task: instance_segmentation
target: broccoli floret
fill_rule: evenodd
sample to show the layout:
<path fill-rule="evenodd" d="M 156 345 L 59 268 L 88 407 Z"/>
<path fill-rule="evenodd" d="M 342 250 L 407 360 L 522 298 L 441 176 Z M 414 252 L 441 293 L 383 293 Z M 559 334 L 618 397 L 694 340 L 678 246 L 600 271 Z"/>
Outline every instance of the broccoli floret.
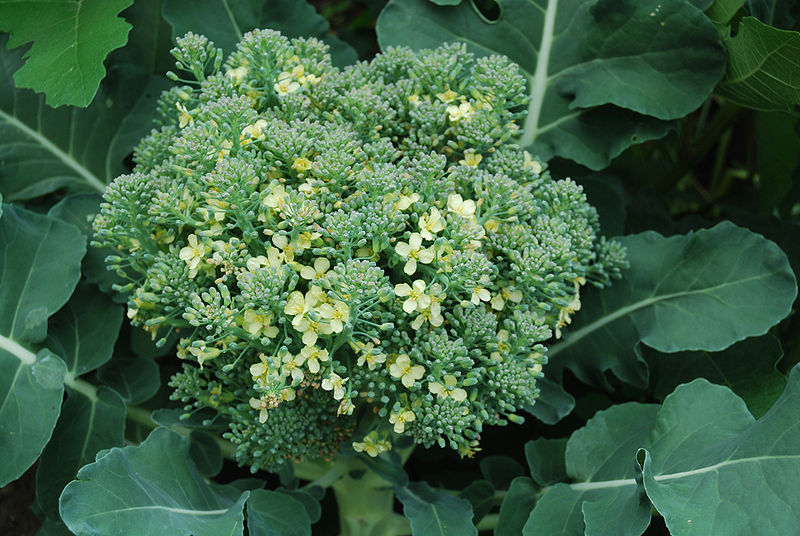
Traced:
<path fill-rule="evenodd" d="M 226 61 L 206 38 L 188 34 L 174 51 L 179 67 L 197 79 L 162 94 L 159 128 L 144 138 L 135 153 L 136 169 L 111 183 L 95 223 L 95 243 L 119 251 L 107 263 L 130 282 L 117 288 L 129 294 L 129 318 L 163 341 L 170 332 L 180 331 L 178 354 L 184 369 L 172 378 L 173 396 L 191 408 L 212 408 L 228 423 L 240 463 L 276 470 L 284 462 L 336 455 L 344 441 L 372 457 L 387 450 L 403 435 L 425 446 L 437 444 L 470 455 L 478 449 L 483 426 L 522 421 L 519 411 L 534 404 L 548 339 L 559 335 L 580 307 L 580 289 L 587 282 L 604 286 L 626 265 L 624 248 L 599 236 L 598 217 L 578 185 L 569 180 L 554 181 L 544 165 L 512 142 L 526 106 L 526 83 L 517 66 L 504 57 L 475 58 L 462 44 L 417 52 L 399 47 L 341 71 L 332 66 L 325 44 L 312 39 L 288 39 L 273 30 L 253 30 Z"/>

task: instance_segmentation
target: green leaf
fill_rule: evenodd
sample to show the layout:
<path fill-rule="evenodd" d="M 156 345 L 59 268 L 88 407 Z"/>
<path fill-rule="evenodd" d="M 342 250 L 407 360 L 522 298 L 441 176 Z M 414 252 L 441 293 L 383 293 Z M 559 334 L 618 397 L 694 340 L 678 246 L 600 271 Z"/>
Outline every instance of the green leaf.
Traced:
<path fill-rule="evenodd" d="M 566 469 L 564 461 L 565 451 L 567 444 L 567 439 L 555 439 L 539 438 L 525 444 L 525 456 L 531 475 L 536 483 L 540 486 L 545 486 L 553 484 L 566 478 Z"/>
<path fill-rule="evenodd" d="M 173 37 L 180 37 L 189 31 L 206 36 L 226 53 L 232 52 L 244 33 L 255 28 L 269 28 L 279 31 L 288 37 L 315 37 L 327 43 L 331 48 L 331 54 L 334 64 L 340 67 L 354 63 L 357 59 L 356 53 L 348 44 L 329 34 L 330 26 L 326 20 L 318 14 L 312 5 L 303 0 L 249 0 L 233 2 L 226 0 L 164 0 L 163 15 L 173 29 Z"/>
<path fill-rule="evenodd" d="M 174 535 L 210 536 L 243 534 L 243 505 L 250 492 L 243 492 L 236 502 L 212 489 L 189 460 L 190 441 L 167 429 L 159 428 L 152 432 L 144 442 L 135 447 L 113 448 L 95 462 L 85 466 L 79 471 L 77 479 L 69 484 L 61 495 L 60 512 L 65 524 L 78 536 L 117 533 L 160 536 L 167 526 Z"/>
<path fill-rule="evenodd" d="M 716 0 L 706 11 L 706 15 L 716 24 L 719 26 L 723 26 L 728 25 L 733 17 L 744 4 L 746 0 Z"/>
<path fill-rule="evenodd" d="M 112 302 L 110 298 L 89 284 L 80 283 L 67 304 L 50 319 L 47 338 L 44 344 L 63 359 L 67 365 L 69 372 L 74 378 L 97 368 L 110 359 L 121 327 L 123 315 L 122 307 Z"/>
<path fill-rule="evenodd" d="M 303 504 L 289 495 L 274 491 L 260 490 L 253 490 L 247 503 L 248 527 L 250 536 L 311 536 L 311 521 Z"/>
<path fill-rule="evenodd" d="M 769 412 L 755 422 L 743 403 L 726 388 L 710 385 L 704 380 L 698 380 L 678 388 L 665 402 L 658 419 L 657 429 L 663 433 L 646 447 L 644 465 L 644 486 L 653 504 L 663 516 L 671 533 L 692 536 L 715 534 L 757 534 L 761 536 L 782 536 L 796 530 L 799 521 L 800 497 L 796 492 L 800 483 L 800 429 L 797 417 L 800 412 L 800 368 L 796 367 L 790 373 L 786 390 Z"/>
<path fill-rule="evenodd" d="M 72 105 L 84 107 L 90 103 L 106 73 L 103 62 L 109 52 L 124 45 L 131 26 L 117 16 L 134 0 L 105 0 L 101 2 L 76 2 L 72 0 L 52 0 L 45 2 L 30 0 L 5 0 L 0 2 L 0 30 L 10 32 L 8 47 L 15 48 L 30 42 L 34 43 L 25 56 L 27 60 L 14 76 L 17 86 L 45 93 L 50 106 Z"/>
<path fill-rule="evenodd" d="M 58 499 L 63 489 L 75 476 L 81 467 L 93 461 L 99 450 L 124 445 L 124 436 L 126 409 L 125 404 L 117 393 L 108 388 L 100 387 L 93 396 L 72 390 L 68 390 L 69 394 L 65 402 L 51 440 L 43 452 L 37 469 L 36 482 L 37 502 L 48 516 L 58 517 Z"/>
<path fill-rule="evenodd" d="M 560 385 L 544 377 L 536 379 L 536 385 L 540 392 L 533 406 L 524 408 L 528 412 L 546 424 L 554 424 L 558 422 L 571 412 L 575 406 L 575 399 Z"/>
<path fill-rule="evenodd" d="M 515 460 L 508 456 L 493 455 L 484 457 L 481 461 L 480 466 L 481 472 L 485 479 L 492 485 L 494 489 L 501 490 L 507 489 L 513 479 L 524 474 L 524 468 Z"/>
<path fill-rule="evenodd" d="M 793 28 L 800 17 L 800 3 L 796 0 L 747 0 L 747 6 L 751 15 L 755 17 L 764 23 L 777 28 L 789 30 Z"/>
<path fill-rule="evenodd" d="M 312 524 L 320 520 L 322 511 L 319 500 L 306 491 L 299 489 L 292 489 L 278 488 L 276 492 L 287 495 L 297 500 L 303 505 Z"/>
<path fill-rule="evenodd" d="M 222 453 L 220 448 L 213 436 L 205 432 L 198 430 L 193 430 L 190 435 L 191 444 L 190 449 L 190 456 L 200 474 L 206 477 L 212 477 L 217 475 L 221 470 L 224 462 Z"/>
<path fill-rule="evenodd" d="M 72 536 L 72 534 L 61 521 L 51 518 L 46 518 L 40 528 L 36 533 L 36 536 Z"/>
<path fill-rule="evenodd" d="M 115 63 L 130 63 L 138 65 L 145 69 L 150 74 L 161 75 L 174 68 L 174 59 L 169 52 L 174 45 L 171 28 L 162 15 L 163 0 L 136 0 L 132 5 L 122 12 L 122 16 L 132 25 L 127 44 L 113 53 L 109 61 Z"/>
<path fill-rule="evenodd" d="M 116 356 L 97 371 L 97 377 L 100 382 L 114 389 L 129 404 L 139 404 L 148 400 L 156 393 L 160 385 L 160 375 L 157 363 L 153 359 L 134 357 Z"/>
<path fill-rule="evenodd" d="M 599 292 L 588 291 L 572 331 L 549 351 L 550 361 L 545 372 L 552 378 L 560 378 L 564 368 L 570 368 L 583 382 L 607 384 L 603 373 L 609 370 L 625 382 L 641 386 L 647 385 L 647 368 L 637 347 L 640 342 L 664 353 L 691 350 L 719 351 L 744 338 L 762 334 L 787 315 L 797 294 L 797 285 L 785 255 L 774 243 L 757 234 L 723 221 L 714 227 L 685 235 L 665 238 L 653 231 L 621 238 L 628 251 L 630 266 L 610 288 Z"/>
<path fill-rule="evenodd" d="M 149 77 L 141 68 L 127 65 L 114 66 L 91 105 L 85 109 L 52 109 L 44 104 L 44 99 L 30 91 L 13 87 L 11 74 L 21 63 L 21 51 L 5 51 L 5 38 L 0 35 L 0 151 L 3 155 L 3 165 L 0 169 L 0 189 L 6 201 L 34 198 L 61 188 L 102 193 L 107 183 L 126 170 L 124 160 L 131 152 L 135 143 L 153 128 L 150 121 L 155 108 L 155 100 L 167 85 L 164 80 Z"/>
<path fill-rule="evenodd" d="M 736 36 L 724 39 L 724 43 L 728 50 L 729 59 L 726 78 L 717 86 L 717 93 L 742 106 L 764 111 L 779 111 L 790 112 L 800 110 L 800 71 L 797 60 L 800 56 L 800 32 L 780 30 L 766 25 L 752 17 L 744 17 L 740 22 Z"/>
<path fill-rule="evenodd" d="M 435 6 L 426 0 L 392 0 L 379 16 L 377 28 L 380 47 L 404 45 L 417 49 L 434 47 L 446 41 L 463 40 L 471 52 L 481 55 L 503 54 L 519 64 L 529 83 L 531 98 L 520 142 L 545 160 L 555 155 L 571 159 L 592 169 L 601 169 L 631 144 L 662 137 L 671 126 L 664 121 L 682 117 L 698 107 L 708 96 L 723 74 L 725 58 L 716 29 L 698 7 L 684 0 L 665 2 L 655 0 L 498 0 L 501 10 L 499 21 L 487 23 L 468 1 L 452 7 Z"/>
<path fill-rule="evenodd" d="M 728 387 L 746 402 L 751 413 L 757 417 L 763 415 L 774 403 L 782 393 L 786 382 L 785 377 L 776 369 L 776 365 L 784 355 L 779 340 L 769 334 L 756 338 L 749 338 L 720 352 L 682 352 L 666 355 L 650 351 L 645 354 L 653 380 L 653 395 L 661 401 L 680 384 L 696 378 L 704 378 L 713 383 Z"/>
<path fill-rule="evenodd" d="M 569 439 L 565 452 L 568 483 L 557 483 L 544 489 L 524 528 L 524 536 L 543 534 L 582 535 L 641 535 L 646 528 L 652 506 L 663 516 L 671 534 L 696 535 L 757 534 L 767 536 L 789 534 L 797 526 L 800 497 L 795 492 L 800 480 L 800 429 L 797 425 L 797 416 L 800 411 L 800 365 L 790 373 L 786 390 L 773 407 L 756 422 L 742 401 L 726 387 L 714 385 L 702 378 L 680 386 L 660 406 L 626 403 L 600 412 Z"/>
<path fill-rule="evenodd" d="M 493 536 L 517 536 L 521 534 L 530 512 L 536 504 L 538 488 L 534 482 L 528 477 L 517 477 L 512 482 L 508 491 L 500 507 L 498 522 Z"/>
<path fill-rule="evenodd" d="M 48 318 L 68 300 L 80 276 L 80 263 L 85 251 L 85 240 L 75 226 L 10 205 L 5 205 L 0 225 L 0 312 L 0 337 L 11 342 L 24 343 L 40 342 L 45 338 Z"/>
<path fill-rule="evenodd" d="M 0 487 L 17 478 L 35 461 L 49 440 L 61 409 L 66 364 L 49 350 L 33 351 L 29 345 L 45 339 L 48 318 L 66 302 L 80 277 L 80 262 L 85 250 L 85 240 L 74 226 L 10 205 L 4 205 L 0 222 L 0 460 Z"/>
<path fill-rule="evenodd" d="M 0 458 L 3 462 L 0 466 L 0 488 L 18 478 L 33 464 L 49 440 L 59 415 L 63 393 L 63 381 L 67 368 L 60 359 L 47 350 L 43 350 L 36 356 L 7 338 L 0 336 Z"/>
<path fill-rule="evenodd" d="M 427 484 L 423 482 L 414 482 L 404 486 L 397 486 L 396 491 L 397 499 L 403 504 L 405 516 L 410 520 L 413 536 L 449 536 L 455 534 L 460 536 L 477 535 L 477 530 L 472 522 L 473 514 L 472 509 L 469 503 L 448 493 L 435 491 Z"/>
<path fill-rule="evenodd" d="M 570 485 L 559 483 L 547 488 L 526 522 L 523 532 L 523 536 L 533 536 L 557 534 L 584 534 L 584 518 L 587 535 L 616 535 L 641 534 L 650 523 L 650 503 L 641 497 L 641 489 L 636 484 L 607 490 L 604 481 L 635 478 L 639 470 L 635 462 L 636 453 L 651 433 L 658 406 L 633 403 L 626 403 L 598 412 L 585 426 L 574 433 L 567 443 L 565 457 L 567 476 L 579 483 Z"/>
<path fill-rule="evenodd" d="M 57 203 L 48 211 L 48 215 L 76 226 L 90 242 L 93 236 L 92 221 L 95 215 L 99 213 L 102 196 L 97 193 L 86 193 L 69 195 Z M 112 293 L 112 284 L 123 284 L 127 282 L 114 272 L 106 269 L 105 258 L 116 253 L 110 248 L 89 247 L 82 263 L 82 272 L 86 281 L 96 284 L 103 292 Z M 127 301 L 125 297 L 118 298 Z M 119 296 L 115 292 L 114 297 Z"/>
<path fill-rule="evenodd" d="M 487 515 L 499 502 L 495 495 L 495 489 L 492 484 L 485 480 L 478 480 L 472 482 L 465 488 L 459 492 L 459 497 L 467 501 L 471 506 L 474 516 L 474 522 L 477 523 Z"/>

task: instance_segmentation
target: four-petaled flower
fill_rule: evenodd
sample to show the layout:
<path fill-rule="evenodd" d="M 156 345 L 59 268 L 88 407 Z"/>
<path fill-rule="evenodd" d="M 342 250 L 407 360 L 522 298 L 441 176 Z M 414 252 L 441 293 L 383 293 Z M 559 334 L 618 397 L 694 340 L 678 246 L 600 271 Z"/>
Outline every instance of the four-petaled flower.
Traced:
<path fill-rule="evenodd" d="M 435 259 L 435 251 L 432 247 L 426 248 L 422 248 L 422 243 L 423 237 L 418 233 L 412 233 L 409 238 L 409 243 L 398 242 L 395 247 L 395 251 L 403 258 L 408 259 L 404 267 L 404 271 L 407 275 L 411 275 L 415 273 L 417 268 L 417 261 L 424 264 L 429 264 Z"/>
<path fill-rule="evenodd" d="M 333 396 L 335 400 L 340 400 L 345 396 L 344 385 L 349 378 L 342 378 L 334 372 L 332 372 L 328 378 L 323 379 L 321 386 L 325 391 L 333 391 Z"/>
<path fill-rule="evenodd" d="M 445 375 L 443 379 L 445 383 L 431 382 L 428 386 L 429 391 L 439 397 L 444 399 L 449 397 L 458 402 L 465 400 L 467 396 L 467 393 L 464 389 L 457 387 L 457 378 L 453 375 Z"/>
<path fill-rule="evenodd" d="M 409 389 L 414 385 L 415 381 L 421 379 L 425 373 L 425 368 L 421 365 L 416 365 L 411 362 L 410 357 L 406 354 L 400 354 L 392 365 L 390 366 L 389 371 L 393 377 L 401 379 L 402 384 Z"/>
<path fill-rule="evenodd" d="M 423 310 L 430 306 L 431 302 L 430 296 L 425 293 L 426 283 L 423 279 L 418 279 L 413 282 L 412 286 L 402 283 L 395 286 L 395 294 L 400 297 L 407 297 L 402 306 L 404 311 L 409 314 L 417 310 Z"/>
<path fill-rule="evenodd" d="M 423 238 L 427 240 L 433 240 L 436 238 L 436 234 L 445 228 L 445 223 L 439 211 L 435 206 L 430 209 L 430 214 L 426 213 L 421 216 L 418 223 L 420 228 L 420 233 Z"/>
<path fill-rule="evenodd" d="M 189 245 L 182 248 L 179 253 L 179 258 L 187 263 L 190 271 L 189 276 L 190 278 L 194 278 L 198 271 L 201 262 L 208 253 L 210 253 L 211 249 L 205 242 L 198 242 L 197 236 L 194 234 L 190 234 L 187 239 Z"/>

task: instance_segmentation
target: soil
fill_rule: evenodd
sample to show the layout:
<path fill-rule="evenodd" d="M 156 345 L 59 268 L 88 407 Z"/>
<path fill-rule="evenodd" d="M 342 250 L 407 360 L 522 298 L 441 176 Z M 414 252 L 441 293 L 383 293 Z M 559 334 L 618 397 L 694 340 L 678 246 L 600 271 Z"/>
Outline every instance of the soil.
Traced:
<path fill-rule="evenodd" d="M 35 484 L 36 464 L 23 474 L 20 478 L 0 489 L 0 535 L 33 536 L 41 526 L 41 522 L 29 507 L 35 502 Z"/>

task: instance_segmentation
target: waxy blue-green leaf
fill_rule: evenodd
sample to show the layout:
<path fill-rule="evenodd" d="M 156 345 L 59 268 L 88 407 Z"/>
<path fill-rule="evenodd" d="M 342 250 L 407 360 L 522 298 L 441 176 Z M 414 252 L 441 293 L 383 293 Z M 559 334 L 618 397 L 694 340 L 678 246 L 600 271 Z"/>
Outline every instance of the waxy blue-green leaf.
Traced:
<path fill-rule="evenodd" d="M 529 83 L 531 99 L 522 131 L 521 143 L 543 159 L 558 156 L 568 158 L 593 169 L 601 169 L 631 144 L 662 137 L 671 126 L 666 121 L 682 117 L 698 107 L 709 95 L 723 74 L 725 58 L 716 29 L 697 5 L 685 0 L 498 0 L 501 14 L 497 21 L 487 22 L 469 1 L 451 7 L 437 6 L 426 0 L 391 0 L 379 17 L 377 28 L 380 47 L 406 45 L 415 49 L 435 47 L 443 42 L 462 40 L 472 52 L 481 55 L 502 54 L 519 64 Z"/>
<path fill-rule="evenodd" d="M 36 460 L 50 438 L 61 408 L 63 382 L 67 369 L 63 361 L 49 350 L 36 351 L 31 345 L 42 341 L 46 335 L 48 318 L 66 302 L 80 278 L 80 263 L 85 251 L 85 240 L 75 226 L 10 205 L 3 205 L 0 220 L 0 460 L 0 487 L 17 478 Z"/>
<path fill-rule="evenodd" d="M 693 351 L 664 354 L 650 350 L 645 352 L 645 358 L 650 366 L 653 396 L 662 400 L 680 384 L 702 377 L 713 383 L 726 386 L 746 402 L 749 410 L 756 417 L 760 417 L 771 407 L 784 390 L 786 379 L 775 367 L 783 355 L 780 343 L 774 336 L 768 334 L 760 337 L 748 338 L 720 352 L 709 352 Z"/>
<path fill-rule="evenodd" d="M 50 442 L 44 449 L 37 468 L 36 481 L 37 502 L 47 515 L 56 518 L 58 514 L 58 500 L 63 489 L 76 475 L 79 469 L 94 460 L 98 450 L 124 445 L 125 416 L 126 412 L 125 403 L 117 393 L 105 387 L 101 387 L 92 392 L 80 392 L 68 388 L 69 395 L 64 404 Z"/>
<path fill-rule="evenodd" d="M 349 65 L 357 61 L 357 55 L 350 45 L 330 34 L 330 25 L 315 9 L 312 5 L 303 0 L 247 0 L 234 2 L 229 0 L 165 0 L 163 11 L 164 17 L 173 28 L 173 38 L 180 37 L 189 31 L 206 36 L 226 53 L 232 52 L 244 33 L 255 28 L 268 28 L 277 30 L 288 37 L 315 37 L 329 44 L 333 63 L 339 66 Z"/>
<path fill-rule="evenodd" d="M 483 458 L 480 462 L 480 466 L 481 472 L 485 479 L 497 490 L 504 490 L 508 488 L 513 479 L 524 474 L 524 468 L 515 460 L 509 456 L 495 455 L 491 455 Z"/>
<path fill-rule="evenodd" d="M 494 532 L 494 536 L 516 536 L 520 535 L 529 515 L 536 503 L 539 488 L 530 477 L 517 477 L 512 481 L 508 491 L 501 505 L 497 525 Z"/>
<path fill-rule="evenodd" d="M 9 48 L 15 48 L 27 43 L 34 42 L 25 55 L 26 62 L 14 75 L 17 86 L 45 93 L 48 105 L 55 107 L 63 105 L 86 106 L 91 102 L 106 72 L 103 63 L 109 52 L 124 45 L 131 25 L 118 17 L 119 13 L 131 4 L 133 0 L 76 1 L 72 0 L 51 0 L 44 2 L 33 0 L 0 0 L 0 31 L 10 32 L 8 43 Z"/>
<path fill-rule="evenodd" d="M 50 319 L 47 338 L 44 344 L 64 360 L 71 375 L 76 377 L 96 369 L 110 359 L 121 327 L 123 315 L 122 306 L 112 302 L 109 296 L 102 293 L 90 284 L 83 283 L 78 285 L 67 304 Z"/>
<path fill-rule="evenodd" d="M 473 517 L 472 508 L 468 502 L 446 492 L 435 491 L 427 484 L 423 482 L 414 482 L 404 486 L 396 486 L 396 497 L 403 504 L 405 516 L 410 520 L 413 536 L 449 536 L 455 534 L 466 536 L 472 535 L 477 536 L 477 530 L 472 521 Z"/>
<path fill-rule="evenodd" d="M 248 530 L 250 536 L 311 536 L 311 521 L 303 504 L 291 496 L 280 492 L 264 490 L 255 490 L 250 492 L 250 497 L 247 502 Z"/>
<path fill-rule="evenodd" d="M 556 483 L 546 488 L 527 521 L 523 531 L 523 536 L 540 536 L 556 534 L 571 535 L 584 535 L 584 518 L 586 535 L 596 536 L 613 534 L 623 536 L 642 533 L 650 523 L 651 505 L 642 495 L 642 488 L 634 482 L 639 467 L 635 464 L 635 454 L 651 433 L 658 406 L 628 403 L 597 413 L 585 426 L 574 433 L 567 443 L 565 455 L 566 473 L 575 484 Z M 606 490 L 605 481 L 631 478 L 632 485 Z"/>
<path fill-rule="evenodd" d="M 558 422 L 571 412 L 575 406 L 575 398 L 570 394 L 560 385 L 545 377 L 537 379 L 536 385 L 540 392 L 533 406 L 522 408 L 546 424 L 554 424 Z"/>
<path fill-rule="evenodd" d="M 60 219 L 77 227 L 87 239 L 87 243 L 90 243 L 93 237 L 92 221 L 95 215 L 99 213 L 102 196 L 98 193 L 81 193 L 66 196 L 48 211 L 48 215 Z M 120 277 L 113 271 L 107 270 L 105 260 L 107 256 L 115 254 L 112 248 L 106 248 L 88 247 L 82 263 L 82 271 L 84 279 L 88 282 L 95 284 L 104 292 L 112 294 L 112 298 L 118 301 L 128 301 L 121 294 L 112 292 L 112 285 L 117 284 L 124 284 L 126 281 Z"/>
<path fill-rule="evenodd" d="M 662 515 L 671 533 L 692 536 L 715 534 L 757 534 L 761 536 L 783 536 L 796 530 L 800 522 L 800 436 L 800 367 L 796 366 L 790 373 L 785 392 L 769 411 L 755 422 L 744 404 L 727 389 L 698 380 L 680 387 L 666 400 L 659 414 L 653 439 L 646 448 L 643 468 L 644 486 L 654 506 Z"/>
<path fill-rule="evenodd" d="M 243 505 L 250 492 L 243 492 L 236 501 L 217 491 L 207 484 L 189 459 L 190 440 L 166 429 L 156 428 L 140 446 L 110 449 L 95 462 L 85 466 L 79 472 L 76 480 L 67 485 L 60 498 L 60 514 L 66 525 L 78 536 L 123 535 L 162 536 L 165 526 L 176 536 L 200 536 L 243 535 Z"/>
<path fill-rule="evenodd" d="M 680 386 L 659 406 L 634 403 L 621 404 L 600 412 L 568 439 L 565 455 L 567 483 L 558 483 L 545 487 L 523 530 L 524 536 L 559 534 L 566 536 L 599 535 L 641 535 L 647 527 L 653 506 L 663 516 L 671 533 L 690 536 L 748 534 L 775 536 L 791 533 L 797 525 L 800 499 L 795 491 L 800 483 L 800 430 L 797 419 L 800 408 L 800 365 L 791 372 L 784 394 L 763 417 L 756 421 L 748 411 L 744 402 L 727 388 L 699 379 Z M 515 497 L 517 502 L 531 496 L 535 491 L 530 489 Z"/>
<path fill-rule="evenodd" d="M 747 0 L 746 4 L 750 14 L 762 22 L 776 28 L 789 30 L 793 29 L 800 16 L 800 2 L 797 0 Z"/>
<path fill-rule="evenodd" d="M 21 65 L 21 52 L 5 50 L 5 37 L 0 36 L 0 151 L 3 155 L 3 164 L 0 168 L 0 189 L 6 201 L 34 198 L 61 188 L 73 190 L 103 192 L 107 183 L 126 170 L 124 161 L 140 138 L 150 131 L 156 98 L 167 85 L 165 81 L 151 77 L 140 68 L 127 65 L 114 66 L 91 105 L 85 109 L 67 108 L 53 109 L 45 105 L 44 98 L 29 90 L 14 88 L 11 74 Z"/>
<path fill-rule="evenodd" d="M 705 11 L 706 15 L 719 27 L 728 25 L 733 17 L 740 9 L 745 4 L 745 0 L 715 0 L 713 4 Z"/>
<path fill-rule="evenodd" d="M 139 404 L 148 400 L 156 393 L 160 385 L 160 377 L 158 364 L 152 359 L 137 357 L 114 356 L 111 360 L 98 370 L 97 379 L 102 383 L 112 388 L 129 404 Z"/>
<path fill-rule="evenodd" d="M 797 294 L 797 284 L 785 254 L 772 242 L 762 236 L 724 221 L 710 229 L 666 238 L 652 231 L 619 239 L 628 251 L 630 266 L 610 288 L 599 291 L 588 290 L 572 328 L 563 341 L 552 346 L 546 373 L 552 378 L 559 378 L 564 368 L 569 368 L 584 382 L 604 384 L 607 370 L 626 382 L 644 387 L 647 380 L 647 369 L 637 346 L 642 343 L 662 352 L 693 350 L 719 351 L 746 337 L 761 335 L 787 315 Z"/>
<path fill-rule="evenodd" d="M 10 340 L 0 336 L 0 458 L 3 462 L 0 466 L 0 487 L 18 478 L 35 462 L 50 438 L 60 412 L 63 393 L 63 381 L 67 368 L 60 359 L 47 350 L 42 350 L 36 356 Z"/>
<path fill-rule="evenodd" d="M 736 35 L 723 40 L 728 52 L 729 58 L 726 77 L 717 87 L 717 93 L 742 106 L 764 111 L 800 112 L 800 37 L 800 32 L 780 30 L 769 26 L 752 17 L 744 17 L 739 24 Z"/>

